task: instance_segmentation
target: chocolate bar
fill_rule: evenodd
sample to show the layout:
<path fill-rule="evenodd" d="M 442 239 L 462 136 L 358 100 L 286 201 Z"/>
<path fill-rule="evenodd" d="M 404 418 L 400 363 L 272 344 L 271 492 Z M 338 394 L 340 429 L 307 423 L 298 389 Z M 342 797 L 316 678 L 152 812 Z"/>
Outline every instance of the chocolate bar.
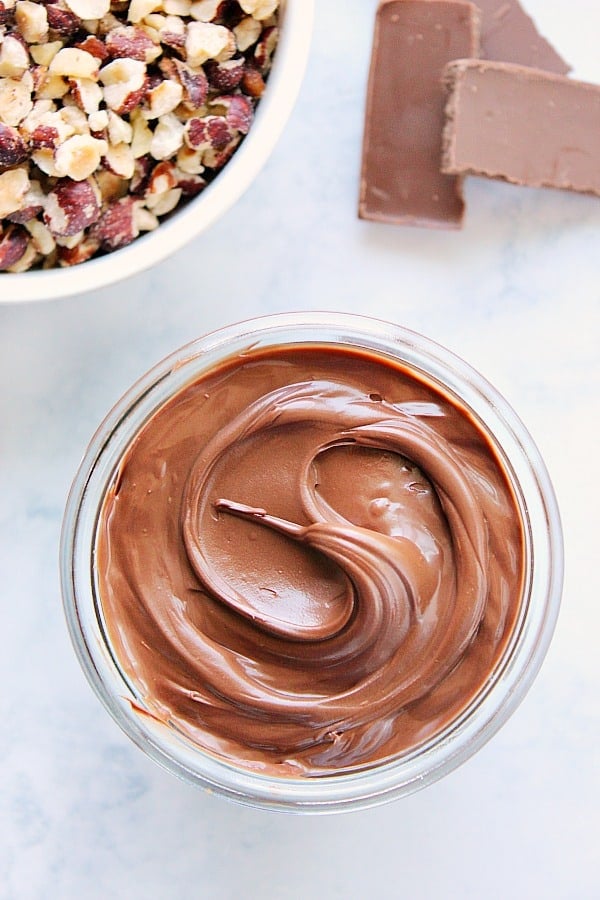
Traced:
<path fill-rule="evenodd" d="M 464 211 L 461 178 L 441 173 L 442 138 L 445 98 L 442 76 L 445 65 L 456 58 L 477 56 L 479 48 L 478 27 L 479 14 L 475 5 L 461 0 L 383 0 L 377 11 L 367 98 L 359 204 L 359 216 L 364 219 L 404 224 L 451 228 L 460 227 Z"/>
<path fill-rule="evenodd" d="M 563 74 L 569 72 L 571 67 L 566 63 L 546 39 L 541 36 L 532 20 L 525 12 L 518 0 L 475 0 L 481 11 L 481 58 L 521 64 Z"/>
<path fill-rule="evenodd" d="M 600 86 L 574 80 L 538 69 L 500 62 L 465 59 L 447 65 L 444 76 L 449 92 L 446 110 L 447 120 L 444 132 L 443 171 L 455 175 L 473 174 L 502 179 L 520 185 L 551 187 L 600 195 Z"/>

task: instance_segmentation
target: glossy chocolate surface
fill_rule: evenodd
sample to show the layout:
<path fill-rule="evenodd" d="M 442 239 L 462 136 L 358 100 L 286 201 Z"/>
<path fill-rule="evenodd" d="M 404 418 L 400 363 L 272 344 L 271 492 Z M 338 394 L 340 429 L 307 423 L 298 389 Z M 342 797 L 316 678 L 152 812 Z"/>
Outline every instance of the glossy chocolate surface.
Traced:
<path fill-rule="evenodd" d="M 497 450 L 466 408 L 423 376 L 397 362 L 363 351 L 316 345 L 252 351 L 230 359 L 169 399 L 136 435 L 120 463 L 101 510 L 96 549 L 100 602 L 115 656 L 148 713 L 178 729 L 204 749 L 235 764 L 270 774 L 313 776 L 371 766 L 414 749 L 453 722 L 489 682 L 509 642 L 520 609 L 523 577 L 523 538 L 521 517 Z"/>

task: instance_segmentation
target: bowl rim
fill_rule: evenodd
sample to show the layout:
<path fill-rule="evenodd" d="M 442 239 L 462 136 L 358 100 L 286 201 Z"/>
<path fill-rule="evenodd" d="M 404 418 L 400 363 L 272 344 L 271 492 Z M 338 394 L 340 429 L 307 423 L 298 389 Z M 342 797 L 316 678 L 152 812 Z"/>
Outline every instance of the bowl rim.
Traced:
<path fill-rule="evenodd" d="M 29 271 L 22 273 L 0 273 L 0 304 L 57 299 L 106 287 L 142 272 L 167 258 L 206 230 L 233 205 L 249 187 L 265 164 L 279 139 L 297 99 L 308 61 L 313 31 L 315 0 L 281 0 L 281 34 L 268 81 L 268 87 L 258 105 L 252 128 L 226 166 L 200 195 L 151 232 L 141 235 L 127 246 L 101 257 L 71 267 Z"/>
<path fill-rule="evenodd" d="M 178 349 L 149 370 L 118 401 L 93 436 L 71 487 L 63 521 L 60 562 L 64 609 L 75 652 L 91 687 L 122 730 L 152 759 L 183 780 L 249 806 L 299 813 L 333 813 L 374 806 L 413 792 L 437 780 L 463 763 L 491 738 L 515 710 L 531 686 L 547 652 L 558 616 L 563 579 L 563 543 L 559 510 L 548 472 L 533 439 L 512 407 L 484 377 L 454 353 L 422 335 L 392 323 L 352 314 L 303 312 L 278 314 L 251 319 L 215 331 Z M 472 410 L 498 444 L 521 509 L 528 552 L 522 610 L 511 644 L 484 688 L 459 717 L 431 741 L 398 759 L 355 772 L 309 778 L 279 778 L 251 772 L 220 760 L 173 735 L 165 725 L 139 713 L 134 692 L 125 682 L 103 634 L 94 588 L 94 543 L 99 507 L 98 498 L 114 475 L 114 466 L 138 430 L 163 401 L 224 358 L 250 347 L 312 342 L 342 344 L 387 353 L 440 382 Z M 131 414 L 134 418 L 129 431 L 123 425 Z"/>

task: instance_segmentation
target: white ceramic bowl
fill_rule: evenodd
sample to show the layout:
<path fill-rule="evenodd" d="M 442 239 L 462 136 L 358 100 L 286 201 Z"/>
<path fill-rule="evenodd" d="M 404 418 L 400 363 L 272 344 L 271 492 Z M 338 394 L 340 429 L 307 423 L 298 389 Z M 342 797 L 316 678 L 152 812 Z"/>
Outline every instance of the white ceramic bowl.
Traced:
<path fill-rule="evenodd" d="M 314 14 L 314 0 L 281 0 L 281 31 L 277 49 L 265 92 L 258 105 L 255 119 L 250 132 L 232 158 L 205 191 L 153 231 L 140 237 L 128 246 L 102 257 L 68 268 L 60 268 L 44 271 L 37 270 L 19 274 L 0 273 L 0 302 L 17 302 L 48 299 L 80 293 L 115 283 L 155 265 L 203 232 L 235 203 L 257 175 L 272 151 L 293 108 L 302 80 L 309 52 Z"/>

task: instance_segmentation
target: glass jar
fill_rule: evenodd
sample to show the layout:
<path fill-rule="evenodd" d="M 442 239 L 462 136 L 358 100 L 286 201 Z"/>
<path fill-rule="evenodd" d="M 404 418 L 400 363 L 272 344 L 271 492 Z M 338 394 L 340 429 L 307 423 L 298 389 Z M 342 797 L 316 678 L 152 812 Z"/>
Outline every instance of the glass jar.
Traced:
<path fill-rule="evenodd" d="M 153 759 L 186 781 L 248 805 L 301 813 L 322 813 L 364 808 L 406 795 L 437 780 L 469 758 L 498 730 L 519 704 L 538 672 L 551 638 L 558 613 L 563 573 L 562 536 L 558 509 L 547 470 L 529 434 L 511 407 L 481 375 L 452 353 L 420 335 L 393 324 L 359 316 L 329 313 L 292 313 L 254 319 L 225 328 L 194 341 L 162 361 L 136 383 L 107 416 L 92 439 L 74 481 L 66 507 L 61 544 L 61 579 L 67 622 L 77 656 L 94 691 L 124 732 Z M 103 504 L 122 459 L 138 433 L 162 405 L 188 385 L 228 360 L 250 350 L 309 345 L 359 351 L 398 362 L 457 398 L 492 441 L 501 458 L 522 518 L 524 541 L 524 585 L 517 621 L 504 653 L 484 686 L 457 718 L 424 743 L 394 759 L 356 770 L 309 777 L 276 776 L 233 764 L 203 749 L 172 726 L 144 713 L 139 694 L 121 666 L 106 627 L 96 565 L 99 520 Z"/>

